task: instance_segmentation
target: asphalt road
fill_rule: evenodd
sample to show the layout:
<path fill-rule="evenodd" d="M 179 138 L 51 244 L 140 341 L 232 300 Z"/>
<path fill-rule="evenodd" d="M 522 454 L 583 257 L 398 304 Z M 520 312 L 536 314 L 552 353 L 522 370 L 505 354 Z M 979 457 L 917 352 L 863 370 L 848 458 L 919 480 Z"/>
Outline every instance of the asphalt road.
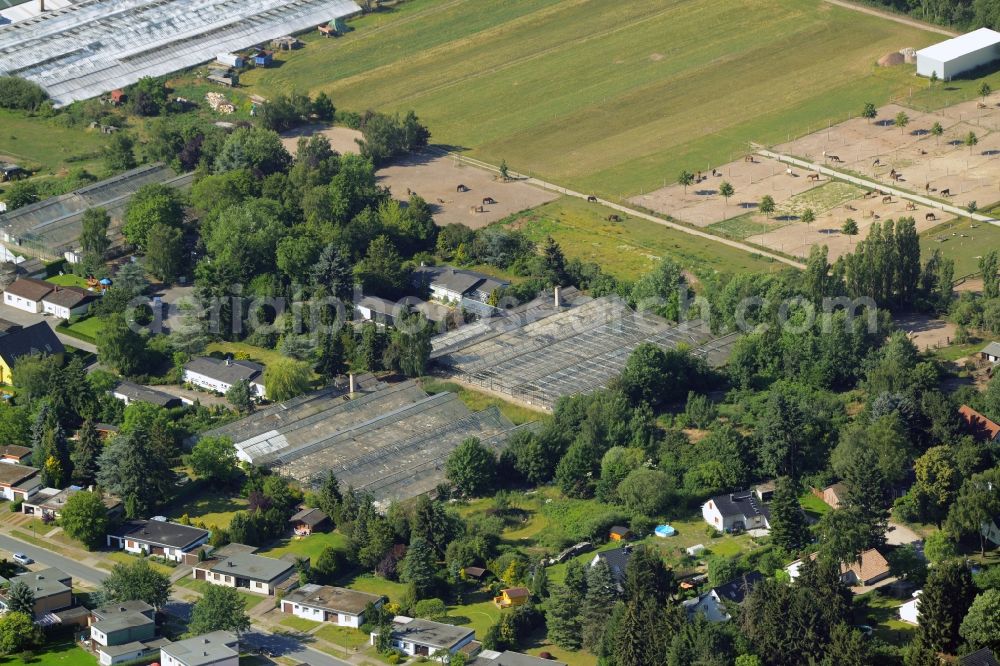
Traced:
<path fill-rule="evenodd" d="M 351 666 L 349 663 L 333 657 L 325 653 L 307 646 L 296 639 L 290 637 L 272 634 L 255 630 L 241 635 L 241 644 L 265 651 L 269 654 L 276 657 L 284 657 L 303 662 L 315 666 Z"/>
<path fill-rule="evenodd" d="M 77 561 L 47 550 L 4 535 L 0 535 L 0 548 L 12 552 L 24 553 L 40 564 L 60 569 L 74 578 L 94 584 L 99 584 L 108 576 L 108 572 L 85 565 Z"/>

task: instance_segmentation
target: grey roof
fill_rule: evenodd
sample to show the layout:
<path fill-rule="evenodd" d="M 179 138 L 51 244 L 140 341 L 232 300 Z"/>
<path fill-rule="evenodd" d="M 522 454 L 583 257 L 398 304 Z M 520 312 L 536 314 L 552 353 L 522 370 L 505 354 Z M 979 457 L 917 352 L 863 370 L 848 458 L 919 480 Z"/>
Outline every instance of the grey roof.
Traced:
<path fill-rule="evenodd" d="M 227 631 L 217 631 L 162 646 L 162 651 L 186 666 L 200 666 L 213 663 L 220 660 L 238 656 L 238 639 L 236 635 Z"/>
<path fill-rule="evenodd" d="M 482 666 L 567 666 L 565 662 L 528 655 L 507 650 L 490 659 L 481 654 L 473 664 L 477 666 L 482 662 Z"/>
<path fill-rule="evenodd" d="M 397 304 L 393 301 L 378 296 L 366 295 L 356 301 L 356 306 L 365 308 L 375 313 L 389 316 L 393 316 Z"/>
<path fill-rule="evenodd" d="M 64 353 L 65 349 L 52 330 L 46 322 L 41 321 L 20 330 L 10 332 L 0 337 L 0 355 L 9 367 L 13 367 L 18 358 L 38 353 L 54 355 Z"/>
<path fill-rule="evenodd" d="M 171 643 L 167 638 L 157 638 L 146 641 L 133 641 L 125 644 L 114 646 L 107 646 L 95 645 L 97 652 L 103 653 L 112 657 L 139 651 L 151 651 L 162 647 Z"/>
<path fill-rule="evenodd" d="M 604 551 L 597 553 L 597 558 L 604 561 L 608 564 L 610 570 L 616 581 L 620 584 L 624 581 L 627 565 L 631 557 L 633 550 L 631 546 L 623 546 L 623 547 L 611 550 Z"/>
<path fill-rule="evenodd" d="M 959 662 L 961 666 L 1000 666 L 1000 662 L 998 662 L 992 651 L 988 648 L 983 648 L 974 652 L 959 658 Z"/>
<path fill-rule="evenodd" d="M 11 582 L 22 582 L 32 589 L 36 600 L 64 593 L 71 588 L 72 579 L 69 575 L 56 568 L 48 568 L 40 570 L 22 573 L 11 578 Z"/>
<path fill-rule="evenodd" d="M 249 553 L 238 553 L 216 562 L 209 570 L 216 573 L 247 578 L 258 581 L 267 582 L 290 575 L 295 569 L 294 563 L 284 560 L 266 557 Z"/>
<path fill-rule="evenodd" d="M 17 323 L 4 319 L 0 319 L 0 333 L 9 333 L 24 328 L 21 324 Z"/>
<path fill-rule="evenodd" d="M 149 613 L 154 610 L 152 606 L 140 600 L 133 600 L 110 604 L 96 608 L 90 611 L 95 618 L 102 620 L 117 615 L 133 613 Z"/>
<path fill-rule="evenodd" d="M 168 393 L 128 381 L 122 381 L 114 388 L 113 392 L 127 397 L 130 400 L 145 402 L 163 407 L 177 406 L 181 404 L 181 399 Z"/>
<path fill-rule="evenodd" d="M 308 584 L 300 587 L 295 590 L 284 595 L 282 600 L 332 612 L 357 616 L 362 614 L 368 603 L 375 604 L 383 598 L 379 595 L 352 590 L 348 588 Z"/>
<path fill-rule="evenodd" d="M 457 269 L 447 266 L 422 266 L 414 269 L 413 280 L 417 285 L 431 286 L 442 288 L 462 294 L 466 294 L 474 289 L 489 291 L 497 287 L 508 286 L 509 283 L 478 272 Z"/>
<path fill-rule="evenodd" d="M 171 522 L 151 520 L 128 521 L 110 533 L 114 536 L 125 537 L 137 541 L 174 548 L 184 549 L 207 537 L 210 533 L 203 529 Z"/>
<path fill-rule="evenodd" d="M 109 616 L 107 619 L 99 620 L 91 625 L 107 635 L 117 631 L 154 624 L 154 620 L 146 615 L 138 612 L 127 612 Z"/>
<path fill-rule="evenodd" d="M 393 637 L 437 649 L 449 649 L 466 638 L 474 635 L 474 629 L 446 624 L 424 619 L 413 619 L 397 617 L 393 622 L 392 629 Z"/>
<path fill-rule="evenodd" d="M 315 508 L 303 508 L 289 519 L 289 522 L 302 522 L 312 527 L 317 525 L 328 519 L 328 517 L 322 510 Z"/>
<path fill-rule="evenodd" d="M 1000 356 L 1000 342 L 996 341 L 991 341 L 979 352 L 982 354 L 988 354 L 994 356 Z"/>
<path fill-rule="evenodd" d="M 742 603 L 746 595 L 753 590 L 754 587 L 765 578 L 761 573 L 755 571 L 745 574 L 738 578 L 723 585 L 713 588 L 713 590 L 719 598 L 735 603 Z"/>
<path fill-rule="evenodd" d="M 743 516 L 750 517 L 758 515 L 770 519 L 769 507 L 757 497 L 753 490 L 744 490 L 712 497 L 711 501 L 717 506 L 722 516 Z"/>
<path fill-rule="evenodd" d="M 234 360 L 230 362 L 210 357 L 195 357 L 184 366 L 186 370 L 198 373 L 227 384 L 233 384 L 241 380 L 253 381 L 264 371 L 264 365 L 244 360 Z"/>

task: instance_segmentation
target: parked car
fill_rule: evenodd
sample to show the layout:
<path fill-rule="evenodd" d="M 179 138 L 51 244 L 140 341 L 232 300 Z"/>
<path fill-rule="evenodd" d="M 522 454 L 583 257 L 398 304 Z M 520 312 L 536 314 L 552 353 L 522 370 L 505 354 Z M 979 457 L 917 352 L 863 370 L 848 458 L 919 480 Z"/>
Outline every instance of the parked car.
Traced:
<path fill-rule="evenodd" d="M 13 553 L 12 559 L 17 563 L 23 565 L 28 565 L 33 563 L 33 559 L 22 553 Z"/>

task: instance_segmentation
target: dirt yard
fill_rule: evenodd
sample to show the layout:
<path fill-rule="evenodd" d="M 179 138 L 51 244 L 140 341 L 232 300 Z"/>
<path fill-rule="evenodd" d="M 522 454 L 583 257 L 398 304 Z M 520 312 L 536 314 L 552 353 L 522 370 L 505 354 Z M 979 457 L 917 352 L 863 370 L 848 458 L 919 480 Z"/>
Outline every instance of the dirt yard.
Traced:
<path fill-rule="evenodd" d="M 359 154 L 360 150 L 356 141 L 362 138 L 362 132 L 345 127 L 326 127 L 322 125 L 307 125 L 282 133 L 282 143 L 286 150 L 294 156 L 296 151 L 298 138 L 302 136 L 310 137 L 317 133 L 327 137 L 333 150 L 341 154 Z"/>
<path fill-rule="evenodd" d="M 441 226 L 453 223 L 461 223 L 473 228 L 479 228 L 517 212 L 544 204 L 557 198 L 557 194 L 517 181 L 502 183 L 494 173 L 460 163 L 449 157 L 419 154 L 379 170 L 377 175 L 381 184 L 390 188 L 394 197 L 404 200 L 410 191 L 419 194 L 432 206 L 436 223 Z M 466 191 L 458 191 L 459 185 L 465 185 Z M 489 198 L 494 202 L 484 203 Z M 481 207 L 482 212 L 473 212 Z"/>
<path fill-rule="evenodd" d="M 956 325 L 947 321 L 919 314 L 914 314 L 895 318 L 895 322 L 901 331 L 905 331 L 919 350 L 929 350 L 950 345 L 955 335 Z"/>

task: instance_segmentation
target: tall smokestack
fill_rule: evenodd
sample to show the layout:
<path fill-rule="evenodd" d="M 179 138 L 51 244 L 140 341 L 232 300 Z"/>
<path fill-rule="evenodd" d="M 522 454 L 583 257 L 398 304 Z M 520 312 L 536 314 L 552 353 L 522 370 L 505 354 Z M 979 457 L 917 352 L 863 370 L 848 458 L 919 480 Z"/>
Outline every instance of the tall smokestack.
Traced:
<path fill-rule="evenodd" d="M 40 12 L 44 13 L 45 11 L 45 0 L 39 0 L 39 8 Z"/>
<path fill-rule="evenodd" d="M 355 392 L 355 378 L 353 373 L 349 373 L 349 394 L 353 395 Z"/>
<path fill-rule="evenodd" d="M 554 306 L 557 308 L 561 307 L 561 291 L 559 286 L 554 287 Z"/>

